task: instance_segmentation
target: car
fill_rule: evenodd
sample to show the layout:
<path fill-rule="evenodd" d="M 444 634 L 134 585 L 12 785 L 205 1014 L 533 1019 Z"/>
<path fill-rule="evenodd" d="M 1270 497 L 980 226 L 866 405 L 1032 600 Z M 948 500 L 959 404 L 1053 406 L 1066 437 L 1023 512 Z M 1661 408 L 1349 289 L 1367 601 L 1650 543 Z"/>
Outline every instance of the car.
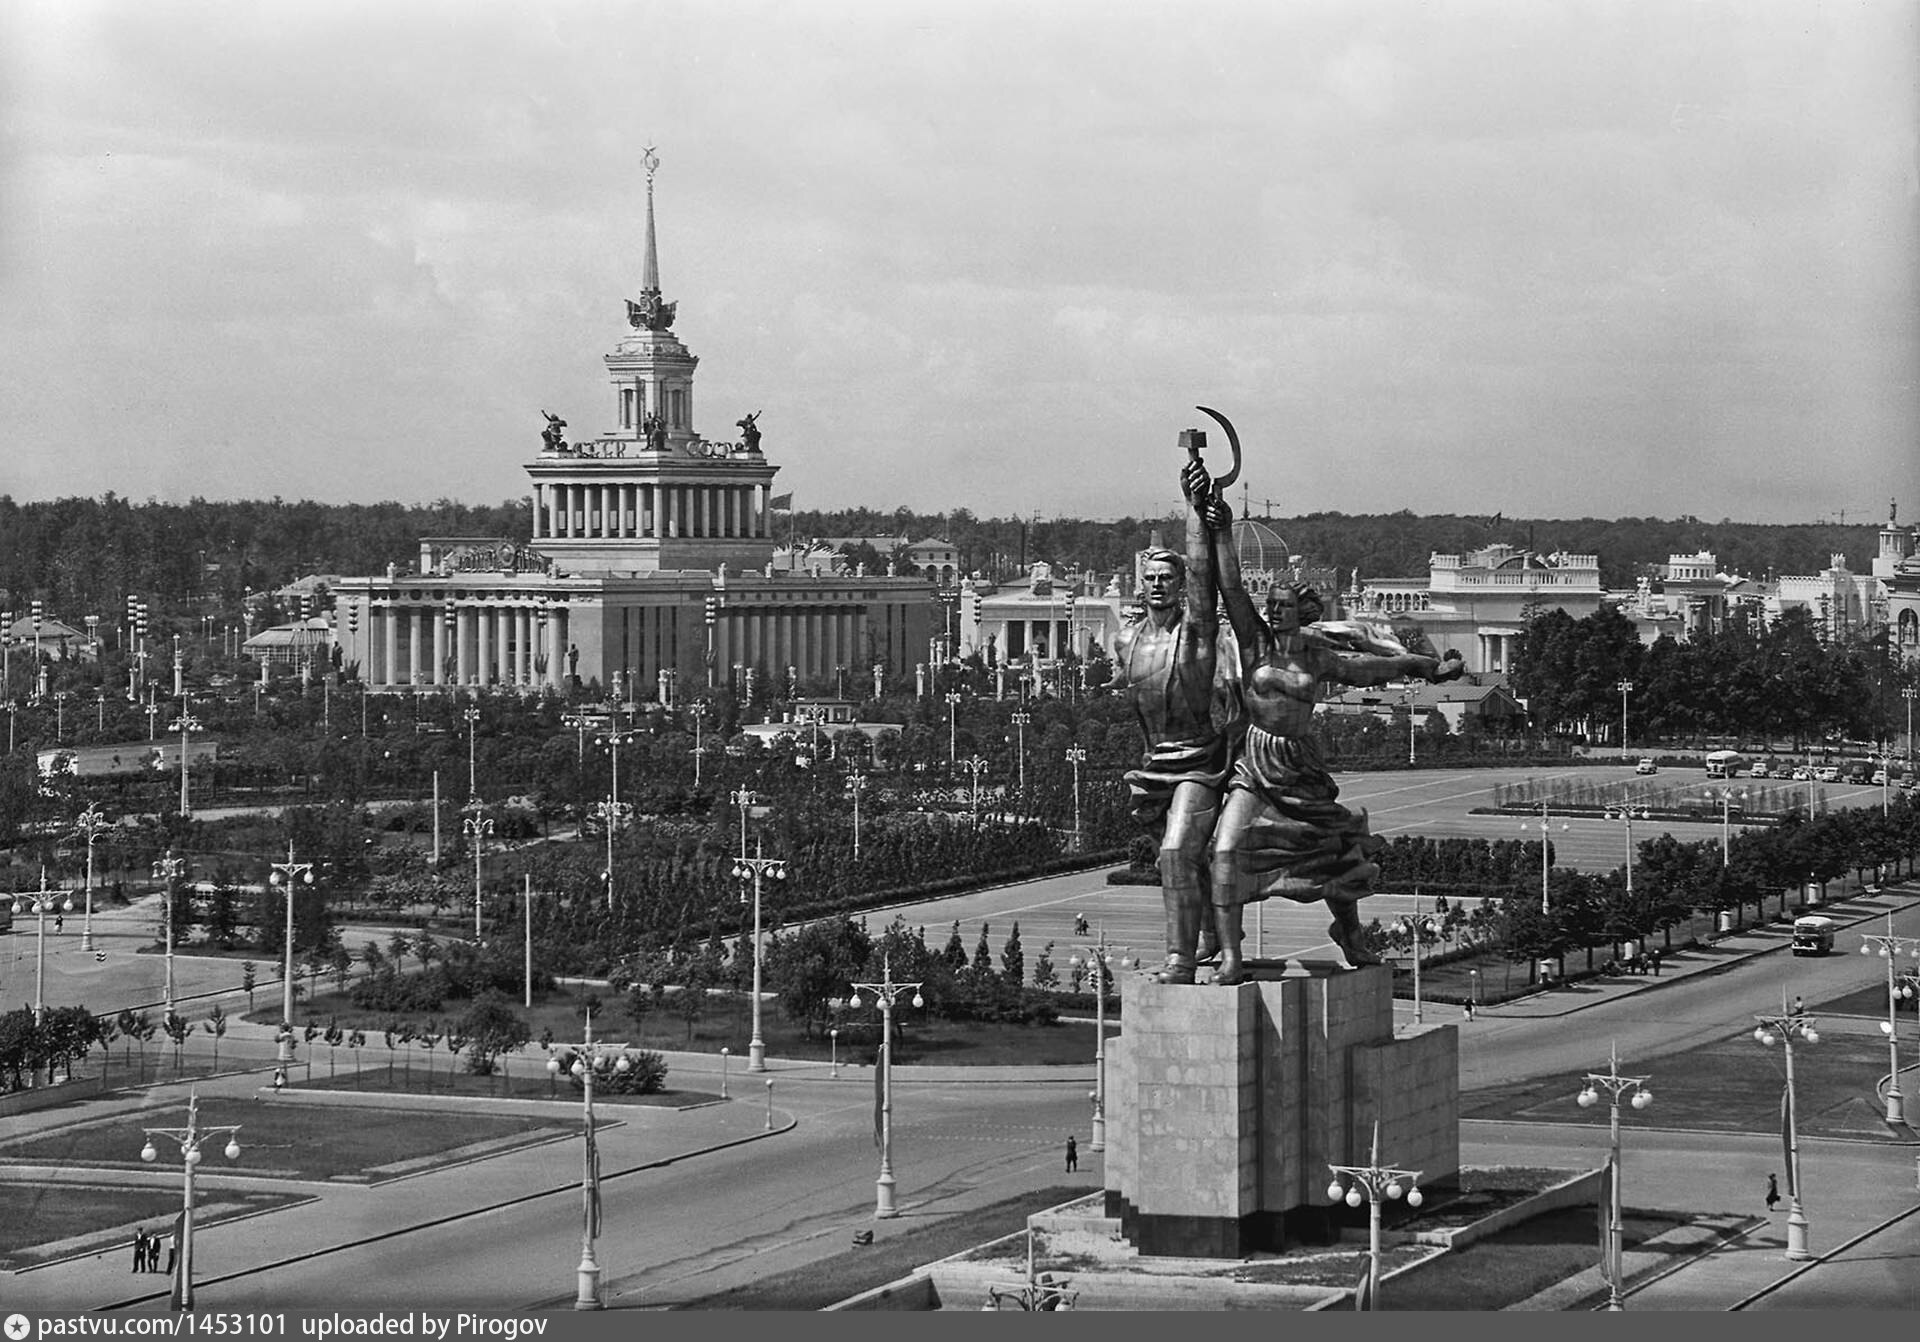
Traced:
<path fill-rule="evenodd" d="M 1657 773 L 1657 765 L 1652 757 L 1641 757 L 1634 768 L 1637 775 L 1652 775 Z"/>
<path fill-rule="evenodd" d="M 1819 767 L 1814 771 L 1813 780 L 1825 783 L 1838 783 L 1841 777 L 1839 767 L 1829 765 Z"/>
<path fill-rule="evenodd" d="M 1844 781 L 1850 784 L 1861 785 L 1867 784 L 1871 777 L 1870 771 L 1864 766 L 1854 766 L 1845 771 Z"/>
<path fill-rule="evenodd" d="M 1771 776 L 1768 764 L 1764 761 L 1756 761 L 1752 766 L 1749 772 L 1749 777 L 1757 779 L 1765 779 Z"/>
<path fill-rule="evenodd" d="M 1807 766 L 1794 766 L 1791 772 L 1790 781 L 1812 781 L 1812 770 Z"/>
<path fill-rule="evenodd" d="M 1874 772 L 1869 780 L 1872 785 L 1879 786 L 1885 786 L 1889 781 L 1889 775 L 1885 769 L 1879 769 Z"/>

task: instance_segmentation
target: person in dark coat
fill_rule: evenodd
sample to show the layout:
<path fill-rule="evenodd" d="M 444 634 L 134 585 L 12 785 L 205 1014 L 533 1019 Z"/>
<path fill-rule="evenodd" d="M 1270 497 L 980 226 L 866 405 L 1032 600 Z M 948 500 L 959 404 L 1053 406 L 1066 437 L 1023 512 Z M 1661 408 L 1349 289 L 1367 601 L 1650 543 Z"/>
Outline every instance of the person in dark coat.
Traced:
<path fill-rule="evenodd" d="M 1069 1135 L 1066 1144 L 1065 1160 L 1067 1172 L 1077 1172 L 1077 1141 L 1073 1135 Z"/>
<path fill-rule="evenodd" d="M 1777 1175 L 1770 1173 L 1768 1177 L 1768 1184 L 1765 1199 L 1765 1203 L 1770 1213 L 1774 1210 L 1781 1199 L 1777 1181 Z"/>

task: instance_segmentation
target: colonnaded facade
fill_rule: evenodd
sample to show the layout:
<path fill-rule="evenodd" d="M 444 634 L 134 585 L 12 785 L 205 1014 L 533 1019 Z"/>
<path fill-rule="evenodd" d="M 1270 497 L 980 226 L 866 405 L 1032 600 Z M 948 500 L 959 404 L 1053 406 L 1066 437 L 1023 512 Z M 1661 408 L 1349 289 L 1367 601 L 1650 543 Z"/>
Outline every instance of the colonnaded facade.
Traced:
<path fill-rule="evenodd" d="M 565 420 L 549 413 L 537 458 L 526 465 L 533 496 L 531 543 L 483 537 L 423 538 L 416 570 L 342 579 L 335 588 L 334 633 L 344 660 L 375 693 L 489 688 L 530 692 L 596 683 L 622 700 L 663 700 L 724 685 L 746 692 L 756 680 L 788 695 L 801 683 L 855 692 L 875 677 L 908 677 L 938 618 L 930 580 L 880 575 L 796 573 L 773 566 L 774 466 L 761 451 L 757 411 L 739 420 L 736 441 L 709 441 L 694 429 L 694 356 L 672 331 L 678 305 L 661 297 L 652 180 L 659 161 L 649 151 L 643 278 L 639 298 L 625 301 L 630 330 L 604 358 L 613 397 L 613 428 L 603 436 L 569 444 Z"/>

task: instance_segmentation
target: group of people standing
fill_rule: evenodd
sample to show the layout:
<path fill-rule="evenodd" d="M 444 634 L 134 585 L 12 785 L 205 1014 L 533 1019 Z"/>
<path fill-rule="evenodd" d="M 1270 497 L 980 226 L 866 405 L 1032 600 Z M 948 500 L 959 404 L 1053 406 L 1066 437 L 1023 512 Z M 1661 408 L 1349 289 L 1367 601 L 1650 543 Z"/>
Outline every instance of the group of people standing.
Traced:
<path fill-rule="evenodd" d="M 1384 842 L 1369 833 L 1366 814 L 1343 807 L 1310 728 L 1314 706 L 1324 685 L 1375 685 L 1410 675 L 1437 683 L 1460 675 L 1461 659 L 1407 651 L 1388 639 L 1313 627 L 1326 613 L 1318 593 L 1298 585 L 1275 586 L 1267 595 L 1264 617 L 1245 588 L 1231 532 L 1231 514 L 1197 454 L 1203 436 L 1190 431 L 1190 458 L 1180 477 L 1190 511 L 1186 552 L 1149 551 L 1140 571 L 1144 616 L 1121 631 L 1116 643 L 1115 684 L 1129 690 L 1147 744 L 1141 767 L 1127 774 L 1132 814 L 1157 837 L 1168 956 L 1157 976 L 1162 982 L 1194 983 L 1197 964 L 1217 956 L 1214 983 L 1235 984 L 1248 977 L 1241 949 L 1244 906 L 1275 895 L 1300 902 L 1324 900 L 1334 918 L 1328 934 L 1347 969 L 1379 961 L 1363 947 L 1357 907 L 1377 870 L 1370 857 Z M 1224 607 L 1233 643 L 1220 638 L 1219 612 Z"/>
<path fill-rule="evenodd" d="M 170 1237 L 161 1232 L 149 1232 L 143 1228 L 137 1228 L 133 1244 L 134 1254 L 132 1271 L 136 1273 L 165 1272 L 169 1274 L 173 1273 L 178 1252 L 180 1228 L 176 1225 Z M 163 1269 L 160 1264 L 162 1247 L 166 1249 L 166 1263 Z"/>

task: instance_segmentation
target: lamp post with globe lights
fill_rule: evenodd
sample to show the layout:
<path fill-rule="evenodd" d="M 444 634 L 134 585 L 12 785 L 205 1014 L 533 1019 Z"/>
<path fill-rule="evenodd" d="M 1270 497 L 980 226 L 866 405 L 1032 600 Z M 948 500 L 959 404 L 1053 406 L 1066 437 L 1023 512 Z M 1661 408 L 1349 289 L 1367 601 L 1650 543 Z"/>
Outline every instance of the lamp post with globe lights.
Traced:
<path fill-rule="evenodd" d="M 1549 879 L 1551 860 L 1551 826 L 1550 803 L 1544 800 L 1534 804 L 1539 807 L 1540 817 L 1537 827 L 1532 822 L 1522 823 L 1523 831 L 1537 828 L 1540 834 L 1541 854 L 1541 911 L 1543 915 L 1550 914 Z M 1563 820 L 1560 826 L 1562 834 L 1568 830 L 1568 824 Z"/>
<path fill-rule="evenodd" d="M 765 1046 L 762 1035 L 762 896 L 764 879 L 785 880 L 787 873 L 785 860 L 764 858 L 757 835 L 754 857 L 746 854 L 746 828 L 748 818 L 761 819 L 769 813 L 770 808 L 759 804 L 751 791 L 741 788 L 731 798 L 741 811 L 741 852 L 733 864 L 734 878 L 751 882 L 753 934 L 752 949 L 751 1026 L 748 1071 L 765 1072 Z M 743 902 L 748 897 L 743 890 Z"/>
<path fill-rule="evenodd" d="M 1092 978 L 1096 1007 L 1095 1087 L 1091 1094 L 1092 1114 L 1089 1150 L 1098 1152 L 1105 1150 L 1106 1124 L 1105 1113 L 1107 1088 L 1105 1006 L 1110 981 L 1113 949 L 1121 949 L 1120 968 L 1129 970 L 1134 964 L 1129 948 L 1110 948 L 1106 940 L 1103 927 L 1097 943 L 1070 957 L 1069 964 L 1075 968 L 1085 967 Z"/>
<path fill-rule="evenodd" d="M 578 1312 L 604 1309 L 601 1293 L 601 1273 L 595 1257 L 595 1241 L 601 1229 L 600 1171 L 593 1108 L 593 1091 L 596 1076 L 608 1077 L 630 1071 L 632 1065 L 626 1054 L 627 1045 L 593 1040 L 591 1025 L 592 1013 L 588 1010 L 583 1042 L 566 1046 L 568 1058 L 550 1057 L 546 1065 L 550 1075 L 557 1077 L 563 1069 L 582 1083 L 584 1144 L 582 1190 L 583 1233 L 581 1258 L 576 1270 L 576 1297 L 572 1307 Z"/>
<path fill-rule="evenodd" d="M 1625 873 L 1625 890 L 1630 902 L 1633 892 L 1634 867 L 1636 852 L 1633 839 L 1632 826 L 1635 819 L 1650 819 L 1651 811 L 1643 805 L 1637 808 L 1629 803 L 1605 807 L 1602 814 L 1606 820 L 1623 822 L 1625 830 L 1626 850 Z"/>
<path fill-rule="evenodd" d="M 11 910 L 14 915 L 34 913 L 37 919 L 35 996 L 33 1009 L 35 1025 L 40 1024 L 44 1017 L 44 978 L 45 920 L 49 913 L 62 914 L 73 911 L 74 905 L 70 895 L 58 889 L 47 887 L 45 869 L 43 866 L 39 890 L 18 892 L 12 899 Z"/>
<path fill-rule="evenodd" d="M 701 786 L 703 746 L 703 731 L 704 721 L 711 712 L 710 705 L 706 699 L 696 700 L 688 709 L 694 721 L 696 742 L 692 752 L 694 765 L 694 786 L 696 790 Z"/>
<path fill-rule="evenodd" d="M 477 725 L 481 716 L 480 709 L 473 704 L 462 711 L 462 719 L 467 723 L 469 732 L 469 798 L 470 802 L 477 797 Z"/>
<path fill-rule="evenodd" d="M 1364 1200 L 1370 1206 L 1369 1266 L 1364 1288 L 1366 1298 L 1364 1307 L 1369 1310 L 1379 1310 L 1379 1273 L 1381 1242 L 1381 1208 L 1383 1201 L 1405 1199 L 1408 1206 L 1418 1208 L 1424 1199 L 1417 1185 L 1421 1172 L 1380 1165 L 1379 1125 L 1376 1119 L 1373 1129 L 1370 1163 L 1364 1166 L 1328 1165 L 1333 1177 L 1326 1191 L 1329 1199 L 1357 1209 Z"/>
<path fill-rule="evenodd" d="M 183 697 L 180 715 L 170 726 L 170 730 L 177 730 L 180 734 L 180 813 L 183 818 L 189 817 L 191 813 L 189 802 L 189 734 L 202 730 L 202 722 L 189 711 L 189 700 Z"/>
<path fill-rule="evenodd" d="M 846 783 L 846 789 L 853 801 L 853 841 L 852 850 L 854 858 L 858 859 L 860 851 L 861 798 L 868 784 L 868 777 L 857 772 L 850 771 Z"/>
<path fill-rule="evenodd" d="M 609 751 L 611 764 L 610 789 L 608 796 L 606 815 L 606 863 L 604 877 L 609 912 L 614 908 L 614 837 L 621 815 L 618 791 L 619 777 L 619 753 L 621 745 L 630 743 L 638 733 L 632 732 L 610 731 L 597 736 L 597 742 Z"/>
<path fill-rule="evenodd" d="M 269 884 L 283 888 L 286 896 L 286 913 L 283 952 L 283 1019 L 278 1036 L 276 1087 L 284 1085 L 292 1059 L 294 974 L 293 967 L 294 923 L 294 899 L 296 887 L 303 884 L 311 887 L 314 881 L 313 863 L 295 863 L 293 847 L 290 841 L 288 848 L 288 860 L 284 863 L 270 863 Z"/>
<path fill-rule="evenodd" d="M 462 822 L 463 833 L 472 841 L 474 861 L 474 889 L 475 935 L 477 939 L 482 933 L 482 866 L 484 843 L 494 831 L 494 820 L 483 816 L 480 804 L 476 798 L 466 809 L 470 813 Z"/>
<path fill-rule="evenodd" d="M 113 829 L 113 825 L 100 810 L 98 802 L 93 802 L 77 817 L 75 834 L 87 843 L 87 864 L 84 897 L 84 915 L 82 941 L 82 951 L 91 952 L 95 949 L 92 926 L 92 899 L 95 880 L 95 849 L 98 842 Z"/>
<path fill-rule="evenodd" d="M 1743 802 L 1748 795 L 1747 788 L 1721 788 L 1712 790 L 1711 795 L 1719 801 L 1722 809 L 1721 842 L 1723 867 L 1730 863 L 1730 818 L 1732 806 Z"/>
<path fill-rule="evenodd" d="M 1784 1046 L 1787 1171 L 1789 1207 L 1785 1258 L 1802 1262 L 1813 1257 L 1809 1244 L 1809 1223 L 1802 1203 L 1800 1168 L 1797 1135 L 1797 1107 L 1794 1083 L 1793 1048 L 1796 1036 L 1811 1046 L 1820 1041 L 1812 1019 L 1797 1003 L 1791 1010 L 1786 1006 L 1784 990 L 1782 1008 L 1779 1014 L 1756 1014 L 1757 1025 L 1753 1033 L 1755 1040 L 1766 1048 L 1780 1042 Z"/>
<path fill-rule="evenodd" d="M 876 1180 L 876 1219 L 889 1219 L 898 1216 L 892 1160 L 892 1114 L 891 1059 L 892 1018 L 896 1000 L 910 988 L 913 992 L 911 1003 L 917 1010 L 925 1005 L 920 982 L 897 982 L 891 979 L 890 956 L 883 958 L 883 977 L 879 983 L 853 982 L 844 1005 L 848 1010 L 862 1003 L 862 993 L 871 994 L 882 1013 L 882 1034 L 878 1080 L 880 1096 L 878 1142 L 881 1151 L 879 1175 Z"/>
<path fill-rule="evenodd" d="M 197 1092 L 190 1092 L 187 1123 L 185 1128 L 144 1127 L 147 1140 L 139 1156 L 148 1164 L 156 1161 L 159 1154 L 154 1142 L 155 1137 L 165 1137 L 177 1143 L 181 1156 L 183 1171 L 183 1206 L 179 1226 L 179 1251 L 174 1263 L 174 1275 L 169 1305 L 172 1311 L 190 1311 L 193 1307 L 193 1275 L 194 1173 L 202 1157 L 201 1147 L 209 1139 L 225 1135 L 228 1139 L 223 1152 L 228 1161 L 236 1160 L 241 1152 L 236 1137 L 241 1125 L 199 1125 Z"/>
<path fill-rule="evenodd" d="M 187 863 L 170 849 L 152 864 L 153 878 L 163 882 L 163 916 L 165 944 L 165 1004 L 168 1014 L 175 1014 L 175 990 L 173 934 L 173 907 L 178 880 L 185 872 Z"/>
<path fill-rule="evenodd" d="M 1031 724 L 1032 718 L 1030 713 L 1024 709 L 1014 710 L 1009 719 L 1016 729 L 1017 743 L 1018 781 L 1023 803 L 1023 813 L 1026 791 L 1026 779 L 1024 759 L 1024 739 L 1025 729 Z"/>
<path fill-rule="evenodd" d="M 954 767 L 957 756 L 957 709 L 962 697 L 958 691 L 948 691 L 945 696 L 949 709 L 949 760 L 950 770 Z"/>
<path fill-rule="evenodd" d="M 1892 914 L 1887 914 L 1887 931 L 1883 934 L 1862 934 L 1861 954 L 1868 955 L 1878 953 L 1886 962 L 1888 1000 L 1886 1021 L 1880 1027 L 1888 1037 L 1890 1071 L 1886 1096 L 1886 1123 L 1896 1125 L 1905 1123 L 1904 1097 L 1899 1085 L 1899 1068 L 1897 1048 L 1897 1006 L 1902 997 L 1912 994 L 1913 988 L 1902 982 L 1897 972 L 1897 961 L 1901 954 L 1920 959 L 1920 938 L 1898 936 L 1893 933 Z"/>
<path fill-rule="evenodd" d="M 1065 755 L 1072 768 L 1073 788 L 1073 825 L 1072 850 L 1077 852 L 1082 849 L 1081 798 L 1081 766 L 1086 759 L 1086 752 L 1083 747 L 1077 745 L 1067 748 Z"/>
<path fill-rule="evenodd" d="M 1413 1025 L 1423 1025 L 1423 1005 L 1421 989 L 1421 972 L 1424 946 L 1438 939 L 1441 924 L 1433 916 L 1422 912 L 1420 894 L 1415 892 L 1413 914 L 1396 919 L 1390 928 L 1395 934 L 1409 939 L 1413 961 Z"/>
<path fill-rule="evenodd" d="M 960 762 L 969 772 L 971 783 L 970 797 L 974 822 L 978 824 L 979 816 L 981 778 L 989 767 L 989 761 L 978 755 L 973 755 Z"/>
<path fill-rule="evenodd" d="M 1634 682 L 1629 679 L 1620 679 L 1616 686 L 1621 696 L 1620 756 L 1623 763 L 1629 756 L 1627 724 L 1628 697 L 1634 688 Z"/>
<path fill-rule="evenodd" d="M 1645 1085 L 1647 1077 L 1626 1077 L 1618 1073 L 1617 1051 L 1610 1045 L 1609 1071 L 1605 1074 L 1590 1072 L 1585 1077 L 1586 1085 L 1576 1098 L 1582 1108 L 1589 1108 L 1598 1102 L 1601 1089 L 1608 1091 L 1610 1104 L 1609 1206 L 1605 1262 L 1602 1270 L 1609 1286 L 1608 1311 L 1622 1310 L 1622 1275 L 1623 1233 L 1620 1105 L 1621 1097 L 1631 1090 L 1630 1105 L 1638 1111 L 1652 1104 L 1653 1094 Z"/>

